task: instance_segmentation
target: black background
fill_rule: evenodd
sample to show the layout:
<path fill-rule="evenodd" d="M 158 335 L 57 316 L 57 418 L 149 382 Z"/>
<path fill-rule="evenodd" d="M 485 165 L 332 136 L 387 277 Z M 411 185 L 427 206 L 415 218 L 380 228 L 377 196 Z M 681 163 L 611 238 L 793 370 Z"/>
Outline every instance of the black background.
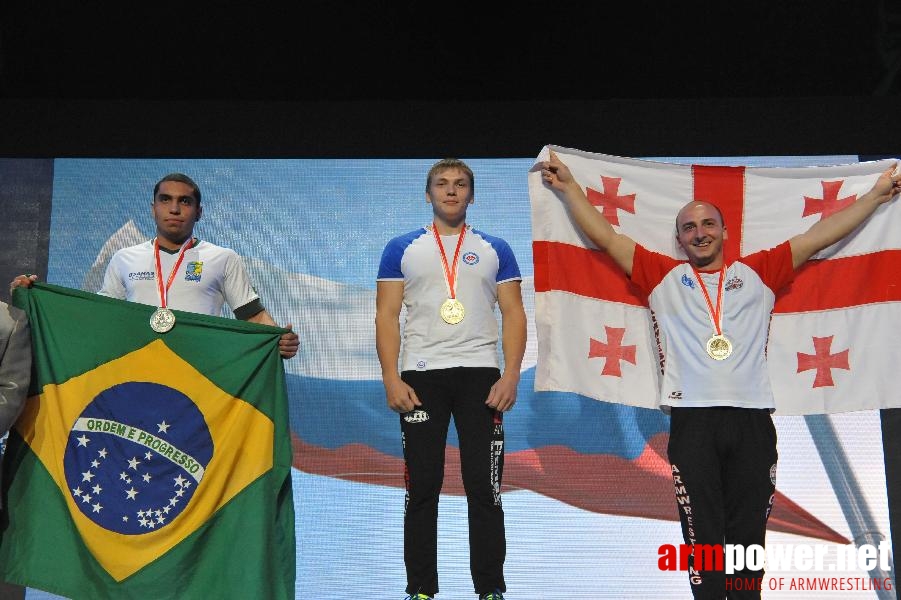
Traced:
<path fill-rule="evenodd" d="M 288 157 L 533 156 L 547 143 L 622 155 L 890 154 L 896 151 L 900 12 L 899 0 L 743 2 L 521 2 L 512 3 L 346 2 L 317 0 L 286 5 L 263 3 L 210 3 L 6 2 L 0 12 L 0 156 L 267 156 Z"/>
<path fill-rule="evenodd" d="M 393 2 L 344 2 L 313 0 L 287 5 L 268 3 L 134 3 L 76 2 L 70 3 L 6 2 L 2 21 L 3 95 L 10 97 L 182 100 L 223 99 L 300 101 L 319 100 L 531 100 L 872 95 L 883 82 L 897 39 L 891 28 L 895 1 L 813 2 L 806 0 L 786 2 L 590 2 L 442 3 L 401 0 Z"/>

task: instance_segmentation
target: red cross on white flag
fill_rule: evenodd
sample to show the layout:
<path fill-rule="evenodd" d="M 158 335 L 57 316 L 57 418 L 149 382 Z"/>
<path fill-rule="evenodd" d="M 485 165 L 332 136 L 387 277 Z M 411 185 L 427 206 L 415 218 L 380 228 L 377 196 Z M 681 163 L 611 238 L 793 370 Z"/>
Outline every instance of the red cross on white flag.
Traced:
<path fill-rule="evenodd" d="M 767 353 L 778 414 L 819 414 L 901 406 L 901 392 L 886 383 L 896 368 L 897 331 L 901 330 L 901 207 L 898 199 L 880 207 L 857 231 L 814 257 L 796 273 L 795 282 L 777 293 Z M 591 199 L 617 229 L 652 251 L 685 259 L 675 241 L 675 215 L 691 199 L 711 201 L 721 209 L 729 235 L 724 249 L 727 261 L 778 245 L 849 204 L 871 188 L 879 174 L 895 162 L 890 160 L 821 167 L 771 168 L 669 164 L 553 147 Z M 600 400 L 646 407 L 659 406 L 659 374 L 666 352 L 657 342 L 646 301 L 604 252 L 597 251 L 570 220 L 564 204 L 541 180 L 540 173 L 533 169 L 529 175 L 535 269 L 536 323 L 539 341 L 536 389 L 573 392 Z M 547 146 L 535 161 L 546 160 Z"/>

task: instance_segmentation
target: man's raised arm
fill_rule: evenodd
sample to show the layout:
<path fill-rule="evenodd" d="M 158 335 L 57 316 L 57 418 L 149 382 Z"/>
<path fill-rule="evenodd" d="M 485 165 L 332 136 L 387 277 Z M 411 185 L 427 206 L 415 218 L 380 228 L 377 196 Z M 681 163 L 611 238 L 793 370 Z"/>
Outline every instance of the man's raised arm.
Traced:
<path fill-rule="evenodd" d="M 635 247 L 635 241 L 625 235 L 618 233 L 600 211 L 590 204 L 584 191 L 575 179 L 569 169 L 551 149 L 549 160 L 540 163 L 543 182 L 561 195 L 566 203 L 570 214 L 584 234 L 600 249 L 606 251 L 626 274 L 631 276 Z"/>
<path fill-rule="evenodd" d="M 901 190 L 901 174 L 893 175 L 898 163 L 881 174 L 872 188 L 850 205 L 811 226 L 806 232 L 794 236 L 790 241 L 794 268 L 798 268 L 812 256 L 821 250 L 837 242 L 846 236 L 873 214 L 878 207 L 896 197 Z"/>

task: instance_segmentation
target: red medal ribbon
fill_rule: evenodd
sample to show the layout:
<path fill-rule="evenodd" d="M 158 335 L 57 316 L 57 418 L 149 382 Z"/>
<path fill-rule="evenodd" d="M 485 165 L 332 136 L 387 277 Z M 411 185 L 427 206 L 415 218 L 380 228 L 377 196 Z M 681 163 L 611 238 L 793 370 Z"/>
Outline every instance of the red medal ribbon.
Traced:
<path fill-rule="evenodd" d="M 166 308 L 167 304 L 167 294 L 187 250 L 193 247 L 194 239 L 192 236 L 181 246 L 178 258 L 169 275 L 165 288 L 163 287 L 161 271 L 161 263 L 158 239 L 154 238 L 154 251 L 156 274 L 160 299 L 162 308 Z"/>
<path fill-rule="evenodd" d="M 717 305 L 715 311 L 708 291 L 702 279 L 699 271 L 692 266 L 696 279 L 700 286 L 707 304 L 709 313 L 716 335 L 722 335 L 721 326 L 724 275 L 726 270 L 725 263 L 720 271 L 718 286 Z"/>
<path fill-rule="evenodd" d="M 446 254 L 436 226 L 433 222 L 432 229 L 440 254 L 447 284 L 450 299 L 455 299 L 455 288 L 458 260 L 466 231 L 465 223 L 459 235 L 453 259 L 453 268 L 449 267 Z"/>

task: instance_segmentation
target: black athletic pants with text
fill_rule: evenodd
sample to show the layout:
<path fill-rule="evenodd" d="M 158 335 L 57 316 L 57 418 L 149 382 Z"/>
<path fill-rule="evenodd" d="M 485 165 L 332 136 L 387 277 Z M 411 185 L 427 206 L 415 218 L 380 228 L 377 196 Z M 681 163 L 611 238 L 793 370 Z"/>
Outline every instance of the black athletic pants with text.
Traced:
<path fill-rule="evenodd" d="M 677 504 L 685 544 L 712 545 L 740 544 L 746 548 L 753 544 L 764 546 L 767 521 L 771 510 L 775 490 L 777 454 L 775 428 L 769 410 L 728 407 L 672 408 L 668 457 L 673 473 Z M 694 599 L 760 599 L 760 584 L 765 572 L 745 569 L 730 575 L 718 570 L 696 570 L 690 566 L 689 579 Z"/>
<path fill-rule="evenodd" d="M 491 386 L 501 377 L 498 368 L 460 367 L 425 371 L 403 371 L 401 377 L 414 390 L 423 405 L 400 416 L 405 464 L 406 501 L 404 524 L 404 557 L 407 574 L 407 594 L 422 593 L 434 596 L 438 591 L 437 552 L 438 503 L 444 475 L 446 438 L 452 415 L 459 440 L 462 478 L 467 499 L 471 577 L 477 594 L 506 590 L 503 573 L 506 550 L 504 519 L 500 491 L 503 467 L 504 445 L 503 414 L 485 405 Z"/>

